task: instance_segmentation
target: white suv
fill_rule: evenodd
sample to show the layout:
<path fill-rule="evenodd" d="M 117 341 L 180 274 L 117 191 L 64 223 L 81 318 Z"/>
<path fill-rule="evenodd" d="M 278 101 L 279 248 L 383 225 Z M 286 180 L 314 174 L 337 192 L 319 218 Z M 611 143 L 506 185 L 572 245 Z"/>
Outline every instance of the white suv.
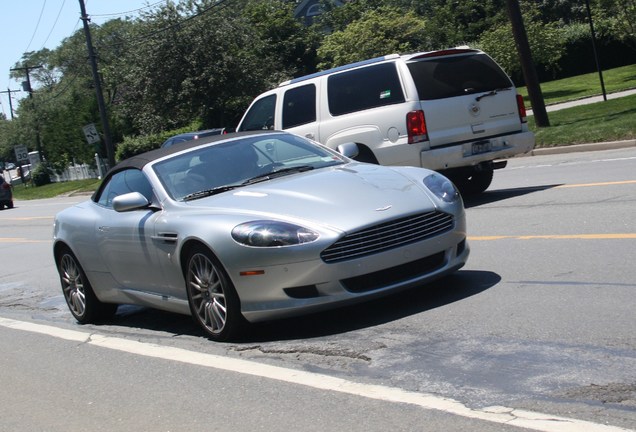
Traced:
<path fill-rule="evenodd" d="M 467 193 L 478 193 L 486 190 L 492 181 L 493 170 L 506 166 L 505 158 L 530 151 L 534 146 L 534 135 L 528 128 L 523 100 L 506 74 L 487 54 L 475 49 L 457 48 L 446 50 L 403 55 L 394 54 L 339 67 L 288 81 L 256 98 L 245 113 L 237 130 L 280 129 L 308 137 L 333 148 L 345 143 L 355 142 L 359 148 L 358 160 L 385 165 L 421 166 L 442 172 L 454 181 L 461 190 Z"/>

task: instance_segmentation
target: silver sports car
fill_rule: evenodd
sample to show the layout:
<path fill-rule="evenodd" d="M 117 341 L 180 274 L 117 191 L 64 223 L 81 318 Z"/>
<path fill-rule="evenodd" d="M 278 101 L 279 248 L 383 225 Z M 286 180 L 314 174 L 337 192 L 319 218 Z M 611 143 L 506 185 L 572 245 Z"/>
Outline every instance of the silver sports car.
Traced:
<path fill-rule="evenodd" d="M 414 167 L 389 167 L 353 162 L 358 147 L 352 143 L 343 144 L 337 152 L 290 133 L 261 131 L 205 138 L 153 151 L 125 160 L 111 170 L 91 199 L 57 214 L 54 225 L 54 254 L 65 298 L 72 314 L 81 324 L 102 320 L 114 315 L 118 304 L 134 304 L 191 315 L 211 339 L 223 342 L 237 336 L 246 323 L 317 311 L 376 297 L 428 282 L 462 268 L 468 257 L 465 215 L 462 200 L 452 183 L 436 172 Z"/>

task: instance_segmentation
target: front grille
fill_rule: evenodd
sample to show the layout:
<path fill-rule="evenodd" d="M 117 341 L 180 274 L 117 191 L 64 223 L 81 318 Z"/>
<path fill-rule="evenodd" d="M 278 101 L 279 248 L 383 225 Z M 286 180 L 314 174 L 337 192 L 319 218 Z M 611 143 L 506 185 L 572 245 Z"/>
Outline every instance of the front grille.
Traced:
<path fill-rule="evenodd" d="M 350 292 L 359 293 L 386 287 L 393 284 L 398 284 L 430 273 L 442 267 L 445 263 L 445 253 L 443 251 L 428 257 L 391 268 L 376 272 L 347 279 L 341 281 L 345 289 Z"/>
<path fill-rule="evenodd" d="M 423 240 L 451 230 L 454 225 L 454 219 L 452 215 L 437 210 L 398 219 L 380 224 L 360 231 L 349 234 L 340 239 L 321 253 L 321 258 L 327 263 L 340 262 L 374 254 Z"/>

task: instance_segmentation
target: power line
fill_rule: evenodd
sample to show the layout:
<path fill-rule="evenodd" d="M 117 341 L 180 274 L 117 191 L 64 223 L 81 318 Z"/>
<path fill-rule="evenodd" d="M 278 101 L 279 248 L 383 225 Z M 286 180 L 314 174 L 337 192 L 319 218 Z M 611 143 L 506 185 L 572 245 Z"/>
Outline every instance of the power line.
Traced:
<path fill-rule="evenodd" d="M 217 0 L 214 4 L 209 7 L 176 23 L 168 26 L 142 35 L 133 39 L 127 40 L 122 40 L 122 42 L 102 46 L 99 48 L 112 48 L 121 46 L 127 44 L 131 46 L 141 45 L 151 38 L 157 35 L 175 28 L 180 27 L 209 12 L 216 8 L 226 8 L 231 0 Z"/>
<path fill-rule="evenodd" d="M 63 10 L 65 3 L 66 0 L 63 0 L 60 8 L 57 15 L 52 27 L 46 38 L 43 43 L 41 49 L 43 48 L 53 32 Z"/>
<path fill-rule="evenodd" d="M 35 36 L 39 27 L 43 13 L 45 9 L 46 4 L 46 0 L 44 0 L 37 23 L 30 41 L 27 47 L 24 51 L 24 52 L 28 52 L 28 51 Z"/>
<path fill-rule="evenodd" d="M 161 0 L 149 5 L 136 9 L 124 12 L 109 14 L 91 14 L 92 17 L 113 17 L 122 16 L 135 13 L 146 9 L 149 9 L 161 3 L 165 3 L 165 0 Z"/>

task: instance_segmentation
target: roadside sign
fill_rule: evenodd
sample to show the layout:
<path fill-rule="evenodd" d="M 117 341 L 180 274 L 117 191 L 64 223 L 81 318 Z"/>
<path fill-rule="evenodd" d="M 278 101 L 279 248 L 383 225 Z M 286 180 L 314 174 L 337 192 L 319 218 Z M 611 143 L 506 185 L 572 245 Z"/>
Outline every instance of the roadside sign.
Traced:
<path fill-rule="evenodd" d="M 14 146 L 14 149 L 16 157 L 17 162 L 27 162 L 29 159 L 29 153 L 27 147 L 23 145 L 16 145 L 18 146 Z"/>
<path fill-rule="evenodd" d="M 94 124 L 89 124 L 85 126 L 84 125 L 83 130 L 84 134 L 89 145 L 90 144 L 95 144 L 100 142 L 100 139 L 99 134 Z"/>

